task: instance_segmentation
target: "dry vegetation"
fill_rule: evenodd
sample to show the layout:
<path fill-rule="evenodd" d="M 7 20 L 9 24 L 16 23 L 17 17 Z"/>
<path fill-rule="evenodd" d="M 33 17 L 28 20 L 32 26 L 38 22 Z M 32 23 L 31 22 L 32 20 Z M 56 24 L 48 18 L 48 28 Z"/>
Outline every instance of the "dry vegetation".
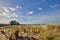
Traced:
<path fill-rule="evenodd" d="M 1 35 L 5 35 L 5 39 L 4 40 L 7 40 L 8 39 L 8 40 L 18 40 L 17 38 L 20 38 L 19 40 L 25 40 L 26 37 L 26 40 L 60 40 L 60 25 L 57 24 L 48 24 L 48 25 L 9 25 L 10 26 L 0 27 L 0 40 L 3 40 L 3 38 L 4 36 L 3 37 L 1 37 Z M 27 39 L 27 36 L 29 39 Z M 23 39 L 20 39 L 23 38 Z M 2 38 L 2 39 L 1 38 Z M 32 39 L 33 38 L 33 39 Z"/>

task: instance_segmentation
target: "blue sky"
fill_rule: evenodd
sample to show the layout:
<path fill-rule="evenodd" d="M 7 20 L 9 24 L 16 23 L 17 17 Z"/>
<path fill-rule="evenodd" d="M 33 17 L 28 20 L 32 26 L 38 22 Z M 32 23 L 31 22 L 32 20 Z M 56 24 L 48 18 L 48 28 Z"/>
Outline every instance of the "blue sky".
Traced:
<path fill-rule="evenodd" d="M 3 23 L 7 23 L 12 20 L 14 20 L 18 21 L 22 24 L 45 24 L 52 23 L 56 23 L 60 24 L 60 0 L 0 0 L 0 22 Z"/>

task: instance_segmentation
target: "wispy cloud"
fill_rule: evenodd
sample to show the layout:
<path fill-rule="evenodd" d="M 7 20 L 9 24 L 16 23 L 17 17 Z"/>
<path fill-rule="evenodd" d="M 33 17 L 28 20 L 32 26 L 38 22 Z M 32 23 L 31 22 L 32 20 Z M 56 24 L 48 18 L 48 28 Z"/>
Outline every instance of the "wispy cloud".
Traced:
<path fill-rule="evenodd" d="M 25 14 L 27 15 L 31 15 L 35 12 L 33 11 L 29 11 Z"/>
<path fill-rule="evenodd" d="M 41 7 L 37 9 L 39 9 L 41 12 L 42 8 Z"/>
<path fill-rule="evenodd" d="M 22 9 L 22 6 L 17 6 L 13 7 L 7 7 L 9 10 L 14 11 L 19 10 L 17 9 Z"/>
<path fill-rule="evenodd" d="M 59 4 L 54 4 L 49 7 L 54 8 L 55 8 L 59 6 Z"/>
<path fill-rule="evenodd" d="M 17 18 L 19 16 L 15 13 L 14 12 L 12 16 Z"/>
<path fill-rule="evenodd" d="M 10 7 L 9 9 L 12 11 L 15 11 L 17 9 L 15 8 Z"/>
<path fill-rule="evenodd" d="M 20 6 L 19 8 L 22 9 L 24 8 Z"/>
<path fill-rule="evenodd" d="M 16 6 L 16 9 L 23 9 L 23 7 L 21 6 Z"/>
<path fill-rule="evenodd" d="M 3 7 L 4 11 L 8 13 L 10 13 L 10 11 L 6 8 L 8 7 Z"/>
<path fill-rule="evenodd" d="M 16 8 L 19 8 L 19 6 L 16 6 Z"/>
<path fill-rule="evenodd" d="M 3 20 L 7 21 L 8 19 L 8 21 L 12 20 L 17 19 L 18 16 L 15 12 L 14 14 L 15 9 L 11 7 L 12 8 L 9 7 L 2 7 L 2 11 L 0 13 L 0 20 Z M 11 10 L 8 9 L 10 8 Z M 11 11 L 12 9 L 12 13 Z M 14 11 L 13 12 L 13 10 L 14 10 Z M 2 19 L 2 18 L 3 18 L 4 19 Z"/>

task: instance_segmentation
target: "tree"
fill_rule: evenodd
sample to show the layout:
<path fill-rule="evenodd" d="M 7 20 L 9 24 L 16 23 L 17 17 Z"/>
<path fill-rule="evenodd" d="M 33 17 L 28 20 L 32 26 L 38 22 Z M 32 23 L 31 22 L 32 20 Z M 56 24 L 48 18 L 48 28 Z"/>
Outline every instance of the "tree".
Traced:
<path fill-rule="evenodd" d="M 10 24 L 12 25 L 16 25 L 16 21 L 11 21 Z"/>
<path fill-rule="evenodd" d="M 20 23 L 15 21 L 11 21 L 10 24 L 13 25 L 19 25 Z"/>
<path fill-rule="evenodd" d="M 19 25 L 21 23 L 18 22 L 15 24 Z"/>
<path fill-rule="evenodd" d="M 11 21 L 10 24 L 13 25 L 19 25 L 20 23 L 15 21 Z"/>

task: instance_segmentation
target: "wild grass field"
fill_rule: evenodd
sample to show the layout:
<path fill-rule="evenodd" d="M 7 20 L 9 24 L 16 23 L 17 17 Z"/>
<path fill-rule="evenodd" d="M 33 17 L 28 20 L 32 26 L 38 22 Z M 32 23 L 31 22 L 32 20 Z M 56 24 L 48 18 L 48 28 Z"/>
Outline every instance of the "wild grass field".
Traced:
<path fill-rule="evenodd" d="M 52 24 L 40 25 L 29 25 L 22 24 L 18 25 L 7 25 L 9 26 L 0 27 L 0 40 L 60 40 L 60 24 Z"/>

